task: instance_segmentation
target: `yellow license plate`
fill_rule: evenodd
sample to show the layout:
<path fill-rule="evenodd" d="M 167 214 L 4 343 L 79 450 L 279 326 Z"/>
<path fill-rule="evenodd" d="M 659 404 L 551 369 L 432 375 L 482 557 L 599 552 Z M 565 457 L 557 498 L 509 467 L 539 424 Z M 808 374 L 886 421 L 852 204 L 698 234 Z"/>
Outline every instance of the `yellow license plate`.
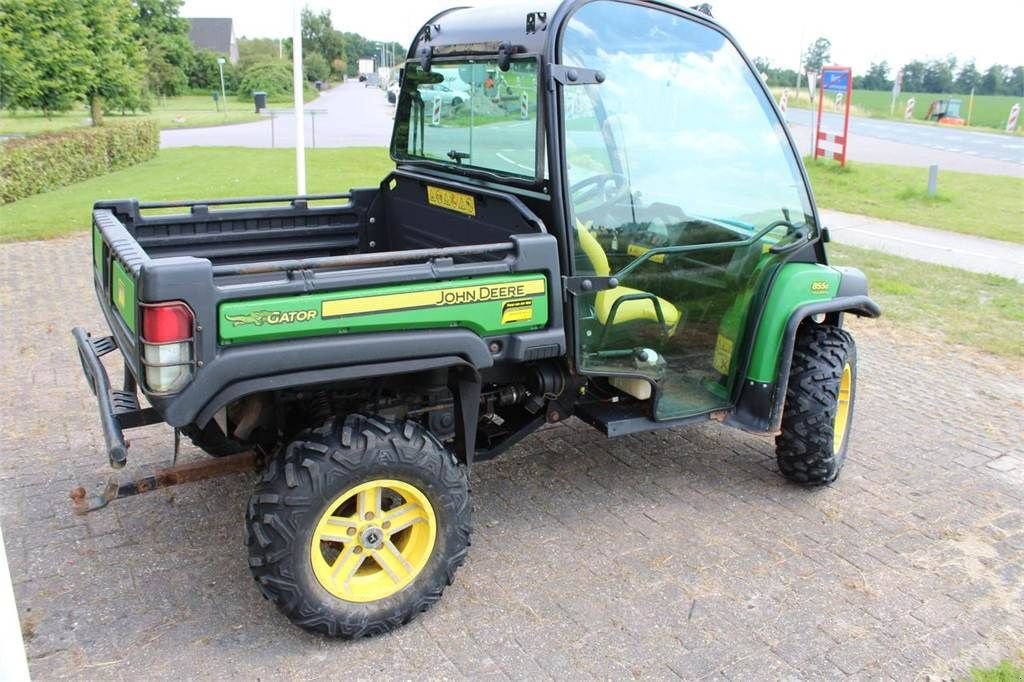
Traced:
<path fill-rule="evenodd" d="M 475 199 L 472 195 L 470 195 L 427 185 L 427 199 L 429 204 L 437 206 L 467 215 L 472 216 L 476 216 Z"/>

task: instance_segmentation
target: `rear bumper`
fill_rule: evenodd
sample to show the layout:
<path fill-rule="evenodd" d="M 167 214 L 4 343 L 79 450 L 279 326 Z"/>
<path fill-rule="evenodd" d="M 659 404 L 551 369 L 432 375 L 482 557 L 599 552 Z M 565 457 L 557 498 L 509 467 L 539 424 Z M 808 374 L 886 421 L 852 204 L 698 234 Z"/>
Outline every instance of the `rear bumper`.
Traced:
<path fill-rule="evenodd" d="M 152 408 L 140 408 L 135 381 L 129 372 L 125 372 L 125 386 L 120 390 L 112 389 L 107 372 L 100 360 L 101 356 L 119 348 L 113 336 L 93 338 L 79 326 L 72 330 L 83 372 L 96 399 L 107 452 L 110 465 L 115 468 L 122 468 L 127 460 L 127 450 L 129 445 L 124 436 L 124 429 L 162 422 L 163 418 Z"/>

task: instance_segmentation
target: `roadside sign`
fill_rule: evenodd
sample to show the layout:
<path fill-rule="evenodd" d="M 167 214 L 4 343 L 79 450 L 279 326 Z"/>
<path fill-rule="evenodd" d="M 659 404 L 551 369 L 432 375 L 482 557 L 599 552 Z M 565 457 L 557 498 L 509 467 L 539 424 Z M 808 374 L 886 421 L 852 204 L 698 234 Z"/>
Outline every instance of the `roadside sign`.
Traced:
<path fill-rule="evenodd" d="M 814 100 L 818 76 L 817 72 L 808 71 L 806 75 L 807 77 L 807 85 L 810 99 L 813 105 Z"/>
<path fill-rule="evenodd" d="M 529 100 L 527 92 L 522 92 L 520 100 L 520 112 L 522 120 L 527 120 L 529 117 Z"/>
<path fill-rule="evenodd" d="M 896 102 L 900 94 L 902 85 L 902 70 L 898 70 L 896 74 L 892 89 L 890 111 L 890 117 L 894 114 Z"/>
<path fill-rule="evenodd" d="M 433 101 L 431 125 L 434 126 L 439 126 L 440 124 L 442 100 L 440 95 L 436 95 Z"/>
<path fill-rule="evenodd" d="M 913 112 L 916 102 L 915 98 L 910 98 L 907 103 L 904 114 L 904 119 L 909 120 L 912 118 Z"/>
<path fill-rule="evenodd" d="M 845 93 L 849 90 L 850 84 L 850 69 L 844 69 L 840 67 L 823 67 L 821 79 L 821 86 L 824 91 L 839 93 Z"/>
<path fill-rule="evenodd" d="M 783 114 L 787 113 L 788 102 L 789 94 L 789 89 L 785 88 L 783 91 L 779 101 L 779 108 Z"/>
<path fill-rule="evenodd" d="M 835 92 L 835 98 L 833 106 L 834 111 L 838 112 L 844 98 L 844 92 Z"/>
<path fill-rule="evenodd" d="M 1017 126 L 1021 107 L 1019 103 L 1015 103 L 1011 108 L 1006 128 L 1006 132 L 1014 132 Z"/>
<path fill-rule="evenodd" d="M 839 161 L 841 166 L 845 166 L 848 144 L 849 117 L 852 88 L 852 72 L 849 67 L 825 66 L 822 70 L 820 81 L 816 131 L 814 143 L 814 158 L 824 157 Z M 841 102 L 845 102 L 842 128 L 842 132 L 823 129 L 823 104 L 826 91 L 835 93 L 835 106 L 837 110 Z"/>

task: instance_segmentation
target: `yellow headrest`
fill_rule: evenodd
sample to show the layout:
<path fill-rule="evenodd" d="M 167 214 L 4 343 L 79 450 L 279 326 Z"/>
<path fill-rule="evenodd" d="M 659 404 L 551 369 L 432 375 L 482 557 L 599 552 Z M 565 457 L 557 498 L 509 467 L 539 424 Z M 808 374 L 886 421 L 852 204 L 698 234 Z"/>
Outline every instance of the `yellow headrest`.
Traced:
<path fill-rule="evenodd" d="M 599 276 L 608 276 L 610 273 L 610 265 L 605 252 L 603 248 L 595 237 L 591 234 L 590 229 L 592 225 L 592 221 L 585 224 L 577 218 L 576 223 L 579 245 L 592 264 L 595 274 Z"/>

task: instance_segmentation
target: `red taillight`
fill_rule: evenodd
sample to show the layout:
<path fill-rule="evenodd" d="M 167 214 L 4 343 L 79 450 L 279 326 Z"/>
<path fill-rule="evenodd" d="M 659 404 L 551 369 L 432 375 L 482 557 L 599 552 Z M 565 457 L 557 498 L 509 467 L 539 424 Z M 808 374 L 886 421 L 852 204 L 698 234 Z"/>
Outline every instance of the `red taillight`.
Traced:
<path fill-rule="evenodd" d="M 189 340 L 193 334 L 193 316 L 191 310 L 183 303 L 167 303 L 165 304 L 145 305 L 142 309 L 143 313 L 142 340 L 147 343 L 169 343 Z"/>
<path fill-rule="evenodd" d="M 192 377 L 194 363 L 193 346 L 194 315 L 187 305 L 179 302 L 153 304 L 142 304 L 142 332 L 141 339 L 143 352 L 141 361 L 145 368 L 145 382 L 151 393 L 173 393 L 181 390 Z"/>

